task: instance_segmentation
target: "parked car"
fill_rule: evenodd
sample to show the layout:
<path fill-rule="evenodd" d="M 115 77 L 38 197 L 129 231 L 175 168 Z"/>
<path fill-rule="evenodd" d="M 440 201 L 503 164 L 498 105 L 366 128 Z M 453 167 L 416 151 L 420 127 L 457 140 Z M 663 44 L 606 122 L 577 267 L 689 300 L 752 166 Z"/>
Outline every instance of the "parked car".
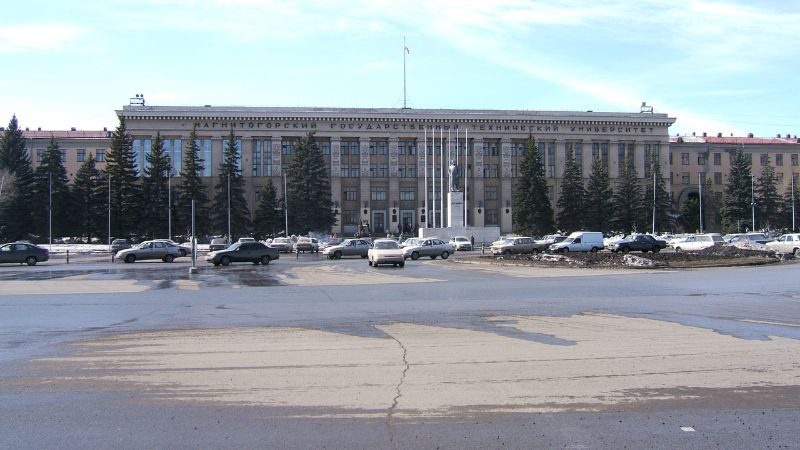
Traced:
<path fill-rule="evenodd" d="M 297 241 L 294 245 L 294 251 L 299 252 L 304 252 L 319 253 L 319 243 L 316 238 L 306 237 L 299 237 Z"/>
<path fill-rule="evenodd" d="M 266 245 L 260 242 L 238 242 L 233 244 L 226 249 L 209 252 L 204 259 L 216 266 L 222 265 L 227 266 L 234 262 L 250 262 L 254 264 L 268 265 L 273 260 L 279 259 L 280 255 L 278 249 Z"/>
<path fill-rule="evenodd" d="M 736 234 L 731 237 L 727 242 L 730 244 L 744 243 L 757 244 L 765 244 L 773 240 L 762 233 L 746 233 L 742 234 Z"/>
<path fill-rule="evenodd" d="M 465 236 L 456 236 L 451 238 L 450 237 L 450 242 L 454 247 L 456 251 L 473 251 L 473 245 L 471 240 Z"/>
<path fill-rule="evenodd" d="M 7 243 L 0 246 L 0 263 L 16 263 L 20 264 L 25 263 L 31 267 L 39 262 L 44 262 L 49 260 L 49 254 L 48 250 L 29 243 L 16 242 L 14 243 Z"/>
<path fill-rule="evenodd" d="M 603 236 L 601 232 L 584 231 L 572 232 L 564 241 L 550 245 L 550 251 L 556 253 L 581 252 L 596 252 L 604 248 Z"/>
<path fill-rule="evenodd" d="M 319 247 L 321 250 L 325 248 L 330 246 L 334 246 L 342 243 L 344 239 L 342 238 L 333 238 L 329 240 L 330 241 L 320 243 Z"/>
<path fill-rule="evenodd" d="M 170 263 L 176 258 L 181 256 L 181 252 L 177 245 L 162 241 L 145 241 L 131 248 L 117 252 L 115 258 L 126 263 L 133 263 L 139 260 L 147 260 L 160 259 L 166 263 Z"/>
<path fill-rule="evenodd" d="M 323 255 L 327 256 L 330 259 L 339 259 L 344 256 L 359 256 L 363 258 L 367 258 L 369 249 L 372 243 L 369 240 L 361 238 L 353 238 L 351 239 L 347 239 L 337 245 L 326 247 L 323 251 Z"/>
<path fill-rule="evenodd" d="M 794 254 L 795 257 L 800 257 L 800 233 L 783 234 L 774 241 L 766 243 L 767 247 L 771 248 L 780 253 L 790 254 Z"/>
<path fill-rule="evenodd" d="M 672 244 L 672 245 L 676 252 L 689 251 L 697 251 L 718 245 L 722 245 L 724 242 L 721 235 L 717 234 L 696 234 L 687 236 L 685 240 Z"/>
<path fill-rule="evenodd" d="M 550 246 L 557 243 L 564 241 L 567 237 L 562 235 L 556 234 L 552 234 L 550 235 L 545 235 L 542 239 L 534 240 L 534 243 L 532 253 L 544 252 L 548 252 Z"/>
<path fill-rule="evenodd" d="M 493 244 L 490 249 L 493 255 L 504 255 L 519 254 L 532 253 L 534 248 L 534 240 L 530 237 L 514 237 L 505 239 Z"/>
<path fill-rule="evenodd" d="M 191 254 L 191 246 L 188 244 L 179 244 L 169 239 L 156 239 L 153 241 L 158 241 L 165 242 L 169 243 L 178 247 L 180 252 L 180 256 L 183 257 L 187 255 Z"/>
<path fill-rule="evenodd" d="M 372 246 L 368 251 L 369 266 L 377 267 L 380 264 L 392 264 L 396 267 L 404 267 L 405 259 L 403 255 L 403 251 L 399 246 L 396 240 L 392 239 L 378 239 L 373 242 Z"/>
<path fill-rule="evenodd" d="M 440 257 L 443 259 L 447 259 L 455 250 L 453 245 L 438 238 L 425 238 L 415 245 L 408 245 L 403 248 L 403 254 L 405 258 L 411 258 L 412 260 L 416 260 L 422 256 L 427 256 L 433 259 Z"/>
<path fill-rule="evenodd" d="M 646 253 L 650 251 L 654 253 L 658 253 L 667 246 L 667 241 L 657 239 L 650 235 L 632 235 L 615 242 L 608 248 L 613 252 L 620 252 L 627 253 L 631 251 L 639 251 Z"/>
<path fill-rule="evenodd" d="M 213 251 L 222 250 L 226 248 L 230 245 L 227 240 L 228 239 L 220 238 L 215 238 L 213 239 L 212 239 L 209 245 L 209 251 Z"/>
<path fill-rule="evenodd" d="M 292 239 L 284 237 L 277 237 L 279 238 L 274 238 L 270 244 L 271 247 L 276 249 L 280 252 L 289 253 L 293 252 L 294 248 L 294 242 Z"/>
<path fill-rule="evenodd" d="M 115 253 L 121 250 L 132 248 L 132 244 L 126 239 L 113 239 L 111 242 L 110 252 Z"/>

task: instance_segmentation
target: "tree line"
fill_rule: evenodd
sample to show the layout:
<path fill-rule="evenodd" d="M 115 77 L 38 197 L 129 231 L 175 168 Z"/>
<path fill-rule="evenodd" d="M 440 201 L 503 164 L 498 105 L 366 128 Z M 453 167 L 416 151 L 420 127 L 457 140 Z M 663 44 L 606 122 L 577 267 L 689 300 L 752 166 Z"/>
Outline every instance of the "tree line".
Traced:
<path fill-rule="evenodd" d="M 651 153 L 647 163 L 655 183 L 638 178 L 632 155 L 624 155 L 618 180 L 612 187 L 606 165 L 599 155 L 594 159 L 589 178 L 585 185 L 578 163 L 572 150 L 567 150 L 564 173 L 561 182 L 556 215 L 550 200 L 545 176 L 544 161 L 532 135 L 526 142 L 513 197 L 513 220 L 515 232 L 539 236 L 558 230 L 564 232 L 583 230 L 601 231 L 607 233 L 649 232 L 654 228 L 657 233 L 674 231 L 676 224 L 688 232 L 707 231 L 708 218 L 714 217 L 721 224 L 723 232 L 735 232 L 753 229 L 753 217 L 755 211 L 756 229 L 790 229 L 792 225 L 792 199 L 798 199 L 798 185 L 794 186 L 794 197 L 790 186 L 783 195 L 777 193 L 778 180 L 768 155 L 762 163 L 762 171 L 759 177 L 752 176 L 750 156 L 740 148 L 733 153 L 728 181 L 720 199 L 712 192 L 710 179 L 706 178 L 698 196 L 689 198 L 678 215 L 673 215 L 671 198 L 664 181 L 657 152 Z M 798 215 L 795 209 L 795 224 Z"/>
<path fill-rule="evenodd" d="M 226 236 L 232 240 L 242 236 L 254 236 L 259 239 L 286 233 L 285 221 L 288 217 L 288 234 L 304 234 L 310 231 L 328 231 L 335 223 L 329 182 L 322 153 L 315 142 L 313 132 L 301 137 L 297 143 L 293 160 L 286 169 L 287 196 L 280 199 L 270 177 L 261 191 L 256 211 L 251 215 L 245 193 L 245 184 L 240 167 L 241 155 L 238 138 L 231 129 L 226 141 L 211 199 L 202 178 L 205 167 L 197 141 L 196 127 L 192 129 L 184 147 L 179 181 L 171 186 L 172 161 L 160 133 L 152 140 L 142 174 L 137 169 L 132 137 L 127 131 L 124 118 L 120 118 L 105 156 L 105 169 L 98 169 L 94 155 L 90 154 L 77 171 L 71 184 L 63 164 L 61 150 L 52 136 L 38 167 L 34 169 L 15 115 L 0 140 L 0 242 L 24 239 L 47 242 L 52 229 L 52 237 L 78 237 L 86 242 L 116 238 L 189 238 L 192 225 L 192 204 L 194 200 L 195 236 Z"/>

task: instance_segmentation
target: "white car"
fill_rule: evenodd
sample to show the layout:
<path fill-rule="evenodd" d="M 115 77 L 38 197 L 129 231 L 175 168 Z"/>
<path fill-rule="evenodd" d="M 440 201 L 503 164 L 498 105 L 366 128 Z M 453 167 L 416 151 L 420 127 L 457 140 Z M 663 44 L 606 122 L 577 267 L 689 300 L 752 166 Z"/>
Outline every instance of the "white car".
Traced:
<path fill-rule="evenodd" d="M 724 244 L 724 241 L 721 235 L 717 234 L 697 234 L 688 236 L 685 240 L 671 244 L 676 252 L 689 251 L 697 251 L 718 245 Z"/>
<path fill-rule="evenodd" d="M 392 264 L 396 267 L 404 267 L 405 259 L 402 250 L 395 239 L 378 239 L 373 242 L 372 246 L 368 251 L 369 266 L 376 267 L 381 264 Z"/>
<path fill-rule="evenodd" d="M 473 249 L 473 245 L 471 240 L 465 236 L 456 236 L 451 238 L 449 242 L 453 245 L 456 251 L 463 251 L 461 250 L 472 251 Z"/>
<path fill-rule="evenodd" d="M 789 234 L 785 234 L 780 236 L 777 240 L 767 243 L 766 246 L 780 253 L 789 254 L 794 254 L 795 257 L 800 257 L 800 233 L 793 233 Z"/>

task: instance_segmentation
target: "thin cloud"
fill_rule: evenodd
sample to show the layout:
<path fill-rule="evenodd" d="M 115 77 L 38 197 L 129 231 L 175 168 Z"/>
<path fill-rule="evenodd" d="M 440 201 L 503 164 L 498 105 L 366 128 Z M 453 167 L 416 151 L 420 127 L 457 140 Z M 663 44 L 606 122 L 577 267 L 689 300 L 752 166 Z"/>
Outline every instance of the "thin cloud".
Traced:
<path fill-rule="evenodd" d="M 68 24 L 20 24 L 0 27 L 0 53 L 22 53 L 34 50 L 53 50 L 60 49 L 77 40 L 87 32 L 84 28 Z"/>

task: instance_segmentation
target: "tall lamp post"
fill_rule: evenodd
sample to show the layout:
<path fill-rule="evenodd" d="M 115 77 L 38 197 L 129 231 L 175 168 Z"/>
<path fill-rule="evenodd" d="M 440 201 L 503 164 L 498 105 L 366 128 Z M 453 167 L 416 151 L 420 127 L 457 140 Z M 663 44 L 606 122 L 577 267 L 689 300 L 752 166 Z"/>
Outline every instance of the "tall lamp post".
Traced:
<path fill-rule="evenodd" d="M 754 188 L 754 175 L 751 175 L 751 201 L 752 223 L 752 227 L 751 231 L 755 232 L 756 228 L 755 215 L 755 209 Z"/>
<path fill-rule="evenodd" d="M 48 226 L 49 230 L 49 251 L 53 252 L 52 251 L 52 172 L 48 173 L 49 197 L 49 204 L 48 208 L 49 216 L 48 220 L 49 224 Z"/>
<path fill-rule="evenodd" d="M 228 242 L 230 243 L 232 242 L 231 227 L 231 172 L 229 169 L 228 173 L 227 188 L 227 230 Z"/>
<path fill-rule="evenodd" d="M 111 251 L 111 176 L 110 172 L 107 172 L 108 184 L 108 215 L 107 219 L 108 235 L 108 241 L 109 251 Z M 112 256 L 113 259 L 113 253 Z"/>

